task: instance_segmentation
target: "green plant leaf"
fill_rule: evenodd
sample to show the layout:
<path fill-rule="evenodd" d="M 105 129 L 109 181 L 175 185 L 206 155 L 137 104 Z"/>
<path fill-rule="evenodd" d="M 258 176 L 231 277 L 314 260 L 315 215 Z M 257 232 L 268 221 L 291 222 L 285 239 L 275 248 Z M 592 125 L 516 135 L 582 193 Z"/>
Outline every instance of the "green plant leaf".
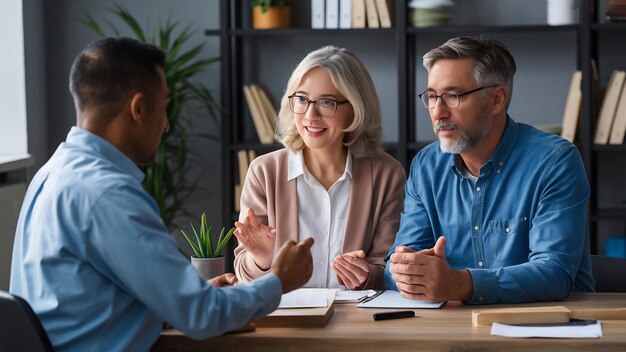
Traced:
<path fill-rule="evenodd" d="M 220 239 L 216 248 L 214 252 L 215 257 L 221 256 L 220 255 L 223 249 L 228 243 L 234 232 L 236 228 L 232 227 L 224 237 Z M 224 232 L 224 228 L 223 227 L 222 232 L 223 233 Z"/>
<path fill-rule="evenodd" d="M 201 258 L 201 252 L 197 245 L 193 242 L 185 232 L 182 229 L 180 230 L 184 237 L 190 245 L 194 253 L 197 258 Z"/>
<path fill-rule="evenodd" d="M 143 30 L 139 24 L 136 20 L 130 13 L 128 10 L 118 3 L 115 3 L 115 9 L 111 11 L 124 21 L 129 27 L 136 37 L 138 39 L 146 43 L 146 38 Z"/>

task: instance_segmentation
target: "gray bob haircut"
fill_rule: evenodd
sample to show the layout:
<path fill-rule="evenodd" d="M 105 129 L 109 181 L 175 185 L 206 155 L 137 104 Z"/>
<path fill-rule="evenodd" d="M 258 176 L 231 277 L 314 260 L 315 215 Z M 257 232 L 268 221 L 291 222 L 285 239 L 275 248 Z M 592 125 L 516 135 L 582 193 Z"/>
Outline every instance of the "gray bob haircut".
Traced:
<path fill-rule="evenodd" d="M 423 65 L 426 70 L 430 72 L 430 70 L 437 60 L 444 59 L 475 59 L 474 74 L 475 81 L 481 86 L 500 85 L 505 86 L 508 91 L 506 106 L 507 111 L 510 104 L 513 88 L 513 78 L 516 70 L 516 66 L 514 58 L 505 46 L 499 41 L 474 37 L 465 36 L 450 39 L 440 46 L 431 50 L 423 56 Z"/>
<path fill-rule="evenodd" d="M 289 79 L 283 96 L 282 96 L 278 118 L 276 137 L 283 145 L 293 151 L 298 151 L 304 149 L 305 145 L 296 128 L 294 120 L 294 113 L 290 110 L 288 96 L 294 93 L 300 85 L 304 75 L 313 69 L 319 67 L 323 68 L 328 72 L 335 87 L 350 102 L 354 114 L 352 123 L 344 130 L 345 134 L 343 143 L 355 157 L 373 156 L 381 151 L 382 127 L 379 100 L 372 80 L 367 70 L 359 58 L 351 50 L 330 46 L 325 46 L 310 53 L 302 60 L 294 70 Z"/>

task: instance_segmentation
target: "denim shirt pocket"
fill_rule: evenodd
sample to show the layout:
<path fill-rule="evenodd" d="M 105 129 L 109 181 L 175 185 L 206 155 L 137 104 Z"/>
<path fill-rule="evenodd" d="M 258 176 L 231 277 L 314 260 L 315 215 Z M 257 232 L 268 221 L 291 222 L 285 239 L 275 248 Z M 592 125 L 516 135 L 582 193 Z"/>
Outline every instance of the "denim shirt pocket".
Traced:
<path fill-rule="evenodd" d="M 487 258 L 488 267 L 495 268 L 523 263 L 528 261 L 529 248 L 528 239 L 528 217 L 523 218 L 500 220 L 493 220 L 489 221 L 486 235 Z"/>

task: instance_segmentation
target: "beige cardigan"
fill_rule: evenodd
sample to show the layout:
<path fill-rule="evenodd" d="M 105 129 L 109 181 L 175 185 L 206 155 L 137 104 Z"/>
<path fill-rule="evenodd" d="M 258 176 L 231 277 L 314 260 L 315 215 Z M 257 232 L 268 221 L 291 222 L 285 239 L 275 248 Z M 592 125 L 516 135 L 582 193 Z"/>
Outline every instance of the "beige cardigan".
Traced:
<path fill-rule="evenodd" d="M 404 198 L 405 173 L 400 163 L 387 154 L 381 152 L 377 157 L 353 158 L 352 181 L 343 249 L 343 253 L 361 249 L 365 251 L 370 270 L 369 276 L 362 289 L 383 289 L 384 258 L 394 241 L 399 224 Z M 251 207 L 261 222 L 277 229 L 275 252 L 288 240 L 298 241 L 299 237 L 297 194 L 296 193 L 296 179 L 287 182 L 288 156 L 288 149 L 283 149 L 259 157 L 250 164 L 241 196 L 240 222 Z M 260 270 L 241 243 L 235 250 L 234 266 L 237 277 L 245 283 L 268 272 Z"/>

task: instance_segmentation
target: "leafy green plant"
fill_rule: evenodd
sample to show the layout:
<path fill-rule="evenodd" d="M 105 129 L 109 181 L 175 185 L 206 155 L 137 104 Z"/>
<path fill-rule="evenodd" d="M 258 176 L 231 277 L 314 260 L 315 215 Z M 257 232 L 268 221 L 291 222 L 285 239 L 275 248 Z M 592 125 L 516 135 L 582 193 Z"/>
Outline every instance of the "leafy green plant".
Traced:
<path fill-rule="evenodd" d="M 107 10 L 121 21 L 132 32 L 136 39 L 157 46 L 166 52 L 165 70 L 167 83 L 170 91 L 170 102 L 167 107 L 170 129 L 163 136 L 154 163 L 144 169 L 146 176 L 143 182 L 144 189 L 154 198 L 160 209 L 160 215 L 167 227 L 171 230 L 175 228 L 174 219 L 179 216 L 191 216 L 184 206 L 185 202 L 197 188 L 200 177 L 191 180 L 188 176 L 192 167 L 200 157 L 189 146 L 194 137 L 218 141 L 218 136 L 211 134 L 194 132 L 193 117 L 208 118 L 217 129 L 219 125 L 218 117 L 222 110 L 209 90 L 203 84 L 193 80 L 210 65 L 219 61 L 219 57 L 204 58 L 200 55 L 204 44 L 190 44 L 191 33 L 190 26 L 179 29 L 178 22 L 173 22 L 169 19 L 162 25 L 148 31 L 144 31 L 134 16 L 120 4 L 116 3 L 113 8 Z M 102 38 L 109 36 L 100 24 L 88 14 L 84 14 L 84 18 L 78 19 Z M 110 21 L 105 20 L 108 30 L 115 36 L 120 36 L 120 32 Z M 146 32 L 152 33 L 149 37 Z"/>
<path fill-rule="evenodd" d="M 280 7 L 287 6 L 290 4 L 290 0 L 251 0 L 251 6 L 253 7 L 257 7 L 257 6 L 261 8 L 261 12 L 264 13 L 270 8 L 268 7 Z"/>
<path fill-rule="evenodd" d="M 181 228 L 180 230 L 184 237 L 190 245 L 194 252 L 196 258 L 215 258 L 219 257 L 222 251 L 227 245 L 235 230 L 233 226 L 225 235 L 225 228 L 222 228 L 218 239 L 215 243 L 215 248 L 212 244 L 212 227 L 207 227 L 206 214 L 202 213 L 199 231 L 194 226 L 192 222 L 191 226 L 196 241 L 192 240 Z"/>

